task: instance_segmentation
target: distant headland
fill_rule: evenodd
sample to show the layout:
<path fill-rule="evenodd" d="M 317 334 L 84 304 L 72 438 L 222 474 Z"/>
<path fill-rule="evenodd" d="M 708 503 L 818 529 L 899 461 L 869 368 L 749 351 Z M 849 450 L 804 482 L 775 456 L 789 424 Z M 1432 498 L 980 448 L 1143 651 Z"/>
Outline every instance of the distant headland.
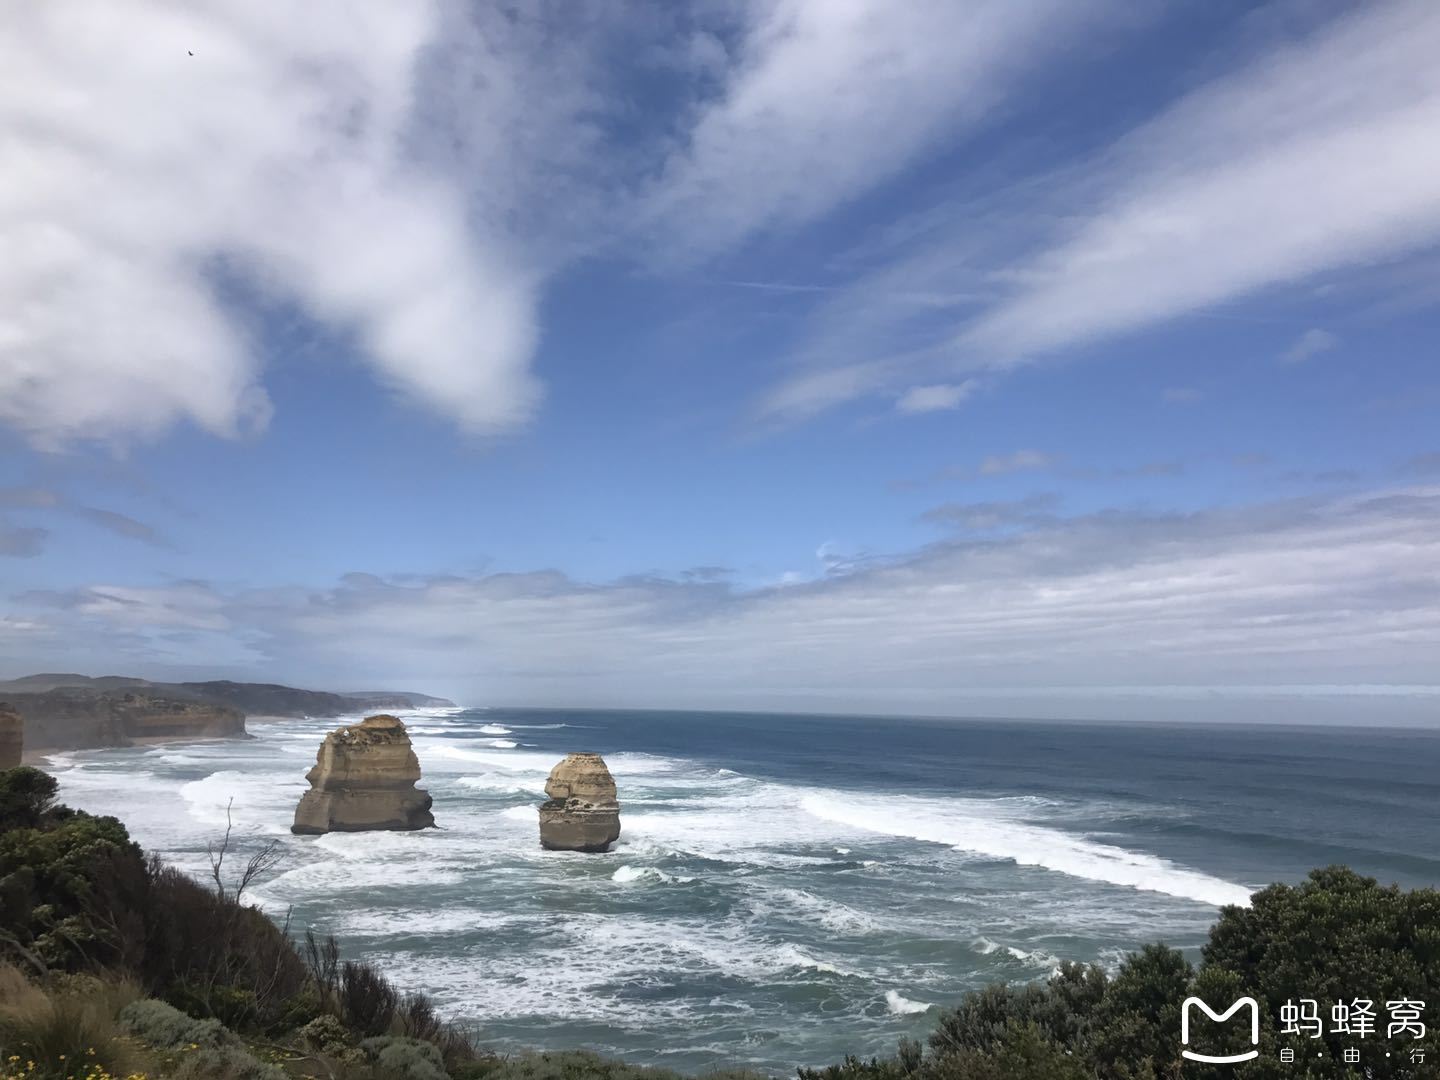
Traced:
<path fill-rule="evenodd" d="M 43 673 L 0 682 L 0 703 L 10 704 L 22 719 L 24 752 L 33 753 L 132 745 L 175 739 L 245 737 L 245 717 L 336 717 L 387 709 L 455 707 L 448 699 L 411 691 L 373 691 L 337 692 L 301 689 L 277 684 L 238 682 L 226 680 L 168 683 L 117 675 L 95 677 L 70 673 Z"/>

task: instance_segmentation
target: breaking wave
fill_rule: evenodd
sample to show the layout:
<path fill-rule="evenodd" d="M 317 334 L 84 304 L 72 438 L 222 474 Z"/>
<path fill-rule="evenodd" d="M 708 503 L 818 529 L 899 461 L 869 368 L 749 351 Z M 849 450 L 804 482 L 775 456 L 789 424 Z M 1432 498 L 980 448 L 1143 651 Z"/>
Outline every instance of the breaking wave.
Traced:
<path fill-rule="evenodd" d="M 892 989 L 886 991 L 885 998 L 888 1011 L 895 1015 L 911 1015 L 925 1012 L 932 1008 L 932 1004 L 909 999 Z"/>
<path fill-rule="evenodd" d="M 994 809 L 974 800 L 926 800 L 903 797 L 887 798 L 810 794 L 802 798 L 801 807 L 812 816 L 865 831 L 947 845 L 957 850 L 1036 867 L 1080 878 L 1164 894 L 1217 906 L 1230 904 L 1249 906 L 1251 890 L 1200 872 L 1184 869 L 1159 857 L 1098 843 L 1058 830 L 996 815 Z"/>

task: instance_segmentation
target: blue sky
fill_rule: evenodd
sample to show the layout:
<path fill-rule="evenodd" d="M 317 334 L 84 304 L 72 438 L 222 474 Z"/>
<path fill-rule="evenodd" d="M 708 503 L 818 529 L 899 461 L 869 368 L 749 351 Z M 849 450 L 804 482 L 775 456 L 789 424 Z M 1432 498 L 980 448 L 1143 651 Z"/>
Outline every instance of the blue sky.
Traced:
<path fill-rule="evenodd" d="M 481 703 L 774 708 L 1073 716 L 1424 720 L 1436 716 L 1440 618 L 1440 313 L 1440 13 L 1428 2 L 1121 5 L 1102 1 L 901 5 L 844 0 L 648 5 L 192 5 L 75 2 L 35 6 L 0 32 L 0 237 L 0 676 L 40 669 L 273 679 L 318 686 L 407 685 Z"/>

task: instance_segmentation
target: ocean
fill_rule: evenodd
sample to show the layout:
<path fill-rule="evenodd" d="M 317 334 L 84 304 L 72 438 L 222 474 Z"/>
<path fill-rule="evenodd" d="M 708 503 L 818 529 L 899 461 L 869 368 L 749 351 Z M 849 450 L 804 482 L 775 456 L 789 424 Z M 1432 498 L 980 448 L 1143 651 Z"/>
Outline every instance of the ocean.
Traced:
<path fill-rule="evenodd" d="M 275 836 L 287 846 L 287 861 L 252 894 L 271 914 L 340 938 L 345 956 L 373 960 L 403 988 L 428 991 L 447 1014 L 470 1022 L 497 1049 L 582 1047 L 688 1071 L 742 1065 L 788 1074 L 797 1066 L 891 1051 L 901 1036 L 924 1037 L 939 1009 L 989 981 L 1043 979 L 1063 958 L 1115 967 L 1126 952 L 1154 939 L 1197 951 L 1222 904 L 1244 903 L 1252 889 L 1335 862 L 1410 887 L 1440 882 L 1440 736 L 1417 730 L 940 720 L 706 713 L 478 709 L 405 712 L 440 829 L 295 838 L 288 829 L 322 735 L 342 720 L 250 722 L 255 739 L 69 753 L 52 758 L 66 803 L 123 819 L 141 844 L 200 876 L 209 874 L 204 847 L 223 833 L 230 800 L 240 855 Z M 544 852 L 538 845 L 537 810 L 547 772 L 566 752 L 603 752 L 620 788 L 623 835 L 608 855 Z"/>

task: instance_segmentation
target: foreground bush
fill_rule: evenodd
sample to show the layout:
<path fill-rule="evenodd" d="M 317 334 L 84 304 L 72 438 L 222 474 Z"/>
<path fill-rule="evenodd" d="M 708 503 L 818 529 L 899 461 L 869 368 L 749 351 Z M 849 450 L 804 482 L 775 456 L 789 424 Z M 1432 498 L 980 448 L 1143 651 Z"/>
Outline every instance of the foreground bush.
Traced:
<path fill-rule="evenodd" d="M 118 1020 L 125 1031 L 151 1046 L 161 1049 L 173 1049 L 193 1047 L 212 1048 L 238 1047 L 242 1045 L 238 1037 L 213 1018 L 196 1019 L 162 1001 L 147 999 L 134 1002 L 121 1011 Z"/>
<path fill-rule="evenodd" d="M 0 1076 L 14 1076 L 47 1080 L 101 1080 L 108 1077 L 125 1077 L 144 1064 L 144 1058 L 120 1038 L 121 1032 L 114 1019 L 115 1006 L 127 996 L 125 989 L 100 985 L 75 989 L 65 988 L 49 992 L 27 981 L 17 969 L 0 963 Z"/>
<path fill-rule="evenodd" d="M 893 1059 L 847 1060 L 823 1070 L 800 1069 L 801 1080 L 1067 1080 L 1071 1077 L 1104 1080 L 1158 1080 L 1179 1076 L 1199 1080 L 1325 1080 L 1352 1073 L 1341 1065 L 1343 1051 L 1358 1040 L 1333 1033 L 1327 1003 L 1361 998 L 1379 1003 L 1406 998 L 1434 1004 L 1440 1000 L 1440 891 L 1388 888 L 1341 866 L 1314 871 L 1300 886 L 1274 885 L 1253 895 L 1251 908 L 1224 907 L 1196 968 L 1177 950 L 1153 944 L 1129 956 L 1112 978 L 1098 968 L 1065 963 L 1047 983 L 1017 987 L 998 984 L 967 995 L 957 1007 L 941 1015 L 923 1053 L 906 1046 Z M 1192 994 L 1222 1009 L 1243 995 L 1254 996 L 1263 1008 L 1260 1058 L 1238 1065 L 1205 1065 L 1180 1059 L 1180 1005 Z M 1439 1055 L 1426 1043 L 1428 1062 L 1411 1063 L 1407 1043 L 1387 1058 L 1379 1039 L 1384 1027 L 1370 1041 L 1363 1075 L 1370 1080 L 1440 1077 Z M 1275 1023 L 1285 1002 L 1307 998 L 1324 1003 L 1325 1033 L 1319 1038 L 1278 1035 Z M 1232 1026 L 1227 1044 L 1210 1048 L 1216 1054 L 1250 1049 L 1250 1043 Z M 1279 1051 L 1287 1046 L 1296 1053 L 1294 1063 L 1280 1063 Z"/>
<path fill-rule="evenodd" d="M 639 1066 L 586 1051 L 537 1052 L 505 1057 L 488 1057 L 452 1071 L 452 1080 L 681 1080 L 682 1074 L 664 1068 Z M 705 1073 L 705 1080 L 763 1080 L 762 1074 L 739 1070 L 718 1070 Z"/>

